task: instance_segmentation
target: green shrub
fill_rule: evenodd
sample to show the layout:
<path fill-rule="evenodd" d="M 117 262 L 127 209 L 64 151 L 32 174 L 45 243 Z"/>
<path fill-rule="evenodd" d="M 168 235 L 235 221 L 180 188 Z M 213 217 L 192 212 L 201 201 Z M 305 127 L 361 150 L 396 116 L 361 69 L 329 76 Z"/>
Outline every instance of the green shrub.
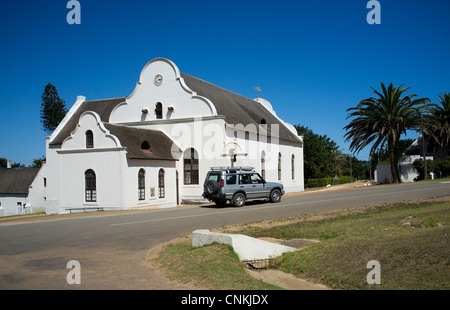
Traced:
<path fill-rule="evenodd" d="M 317 187 L 323 187 L 329 184 L 331 185 L 335 185 L 337 181 L 333 178 L 320 178 L 318 179 L 308 179 L 306 187 L 312 188 Z M 344 176 L 340 176 L 339 178 L 338 176 L 337 184 L 342 184 L 349 183 L 354 181 L 354 177 Z"/>
<path fill-rule="evenodd" d="M 426 161 L 427 165 L 427 170 L 428 174 L 431 172 L 435 173 L 436 177 L 446 177 L 450 176 L 450 155 L 445 158 L 433 160 L 428 160 Z M 413 163 L 413 167 L 418 171 L 419 175 L 415 180 L 423 180 L 424 178 L 424 163 L 423 159 L 416 159 Z M 428 178 L 430 178 L 430 175 L 428 175 Z"/>

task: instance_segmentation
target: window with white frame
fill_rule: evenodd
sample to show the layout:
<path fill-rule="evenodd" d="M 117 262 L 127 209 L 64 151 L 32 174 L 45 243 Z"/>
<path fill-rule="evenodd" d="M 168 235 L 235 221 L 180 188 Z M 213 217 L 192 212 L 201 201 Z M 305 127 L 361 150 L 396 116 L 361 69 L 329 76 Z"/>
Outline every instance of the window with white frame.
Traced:
<path fill-rule="evenodd" d="M 96 202 L 97 200 L 96 185 L 96 177 L 95 172 L 91 169 L 90 169 L 85 172 L 85 201 L 88 202 Z"/>

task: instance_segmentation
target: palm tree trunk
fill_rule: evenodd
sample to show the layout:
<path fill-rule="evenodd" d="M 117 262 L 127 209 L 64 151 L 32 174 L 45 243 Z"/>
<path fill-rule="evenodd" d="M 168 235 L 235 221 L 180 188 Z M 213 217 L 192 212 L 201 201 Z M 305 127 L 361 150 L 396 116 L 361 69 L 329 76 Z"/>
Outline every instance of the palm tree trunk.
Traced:
<path fill-rule="evenodd" d="M 396 143 L 394 142 L 395 138 L 389 137 L 388 138 L 388 148 L 390 155 L 390 163 L 391 173 L 393 180 L 394 183 L 401 183 L 400 175 L 398 167 L 398 163 Z"/>

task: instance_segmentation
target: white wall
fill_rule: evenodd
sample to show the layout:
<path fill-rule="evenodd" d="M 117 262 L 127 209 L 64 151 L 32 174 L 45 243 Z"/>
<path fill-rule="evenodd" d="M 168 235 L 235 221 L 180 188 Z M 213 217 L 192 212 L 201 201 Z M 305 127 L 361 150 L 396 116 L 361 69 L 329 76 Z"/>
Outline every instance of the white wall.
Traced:
<path fill-rule="evenodd" d="M 182 150 L 181 154 L 175 154 L 179 159 L 176 165 L 179 174 L 181 199 L 188 200 L 202 200 L 204 178 L 211 167 L 232 166 L 230 152 L 237 154 L 234 166 L 251 166 L 261 172 L 261 153 L 265 151 L 266 181 L 281 182 L 285 187 L 286 192 L 304 191 L 303 164 L 303 148 L 296 144 L 281 140 L 273 144 L 258 142 L 256 132 L 250 132 L 248 142 L 245 138 L 245 132 L 249 127 L 241 126 L 242 130 L 227 125 L 223 118 L 217 117 L 193 118 L 186 122 L 180 122 L 163 121 L 156 123 L 143 123 L 134 125 L 141 128 L 161 130 L 174 140 L 176 146 Z M 199 156 L 199 185 L 184 185 L 184 161 L 182 155 L 185 151 L 191 147 L 195 148 Z M 282 179 L 278 181 L 278 155 L 281 151 L 282 155 Z M 291 155 L 295 155 L 295 176 L 292 180 L 291 167 Z M 237 137 L 233 135 L 238 130 Z M 260 135 L 260 140 L 266 138 Z"/>
<path fill-rule="evenodd" d="M 424 158 L 419 155 L 410 155 L 408 156 L 403 156 L 398 163 L 401 180 L 401 182 L 412 182 L 420 175 L 417 171 L 413 166 L 413 162 L 417 159 Z M 390 163 L 383 163 L 377 165 L 377 183 L 391 183 L 393 179 L 390 168 Z M 434 157 L 426 157 L 427 160 L 430 160 Z"/>
<path fill-rule="evenodd" d="M 45 162 L 44 162 L 38 173 L 30 186 L 28 195 L 27 200 L 27 207 L 28 211 L 26 211 L 30 213 L 45 212 L 46 194 L 47 187 L 45 186 L 46 181 L 43 180 L 47 178 L 47 166 Z"/>
<path fill-rule="evenodd" d="M 27 199 L 26 195 L 18 195 L 20 194 L 12 195 L 8 195 L 0 194 L 0 204 L 1 202 L 0 211 L 0 216 L 6 216 L 24 214 L 26 213 L 24 206 L 25 206 Z M 20 205 L 22 206 L 18 206 L 18 203 L 22 204 Z"/>
<path fill-rule="evenodd" d="M 176 206 L 176 165 L 175 161 L 163 161 L 157 160 L 153 161 L 145 160 L 129 160 L 126 171 L 124 183 L 126 184 L 125 201 L 126 208 L 135 208 L 158 207 L 163 208 Z M 139 200 L 138 191 L 138 176 L 140 168 L 145 170 L 145 200 Z M 160 169 L 164 169 L 164 181 L 165 195 L 161 199 L 159 196 L 159 185 L 158 178 Z M 152 187 L 154 190 L 154 196 L 151 195 Z"/>
<path fill-rule="evenodd" d="M 124 207 L 123 191 L 123 172 L 126 162 L 126 154 L 118 139 L 106 130 L 97 114 L 93 112 L 86 112 L 81 115 L 78 125 L 72 134 L 65 140 L 60 148 L 53 148 L 47 147 L 47 181 L 48 185 L 46 207 L 46 213 L 67 213 L 69 208 L 100 206 L 106 209 L 120 209 Z M 97 202 L 85 202 L 85 172 L 91 168 L 96 174 Z M 94 136 L 94 148 L 86 148 L 86 133 L 90 129 Z"/>
<path fill-rule="evenodd" d="M 59 201 L 59 213 L 63 213 L 63 209 L 77 207 L 101 206 L 107 209 L 123 209 L 122 190 L 122 172 L 121 166 L 126 152 L 121 151 L 92 151 L 79 153 L 75 152 L 71 153 L 69 152 L 61 154 L 60 159 L 60 192 Z M 97 200 L 96 202 L 85 202 L 85 172 L 91 168 L 95 172 Z"/>

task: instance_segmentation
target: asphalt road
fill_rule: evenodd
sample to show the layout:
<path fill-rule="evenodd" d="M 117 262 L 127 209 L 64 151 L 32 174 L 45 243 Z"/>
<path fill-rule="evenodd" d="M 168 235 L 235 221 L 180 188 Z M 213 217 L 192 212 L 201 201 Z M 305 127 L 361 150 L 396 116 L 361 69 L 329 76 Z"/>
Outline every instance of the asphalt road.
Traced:
<path fill-rule="evenodd" d="M 381 186 L 338 192 L 317 192 L 283 197 L 282 202 L 277 204 L 267 203 L 252 203 L 240 208 L 229 207 L 217 208 L 211 205 L 157 210 L 141 212 L 120 212 L 116 214 L 98 213 L 77 218 L 70 217 L 54 219 L 50 216 L 29 222 L 0 223 L 0 290 L 15 289 L 42 289 L 46 290 L 87 289 L 183 289 L 183 286 L 168 282 L 146 263 L 145 257 L 149 249 L 161 243 L 187 235 L 197 229 L 210 229 L 224 226 L 301 214 L 369 205 L 450 195 L 450 182 L 431 182 L 393 186 Z M 68 285 L 66 277 L 71 270 L 67 265 L 70 260 L 78 260 L 81 267 L 81 284 Z"/>

